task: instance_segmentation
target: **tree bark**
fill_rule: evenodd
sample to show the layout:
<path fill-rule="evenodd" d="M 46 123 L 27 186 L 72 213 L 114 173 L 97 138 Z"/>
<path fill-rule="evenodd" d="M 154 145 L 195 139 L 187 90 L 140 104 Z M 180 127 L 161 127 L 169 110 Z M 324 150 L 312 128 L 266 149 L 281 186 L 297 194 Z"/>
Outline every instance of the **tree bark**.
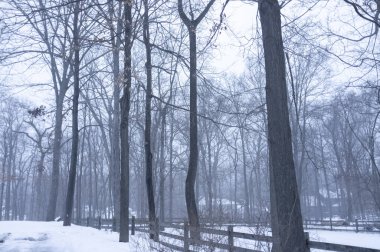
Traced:
<path fill-rule="evenodd" d="M 161 125 L 160 140 L 160 163 L 159 180 L 160 178 L 159 187 L 160 211 L 159 214 L 160 222 L 165 222 L 165 145 L 166 127 L 165 129 L 166 121 L 166 106 L 162 111 Z"/>
<path fill-rule="evenodd" d="M 0 199 L 0 209 L 3 209 L 4 191 L 6 175 L 6 166 L 8 155 L 8 154 L 7 136 L 5 131 L 3 134 L 3 151 L 2 168 L 1 186 Z M 2 220 L 2 216 L 3 216 L 2 212 L 0 212 L 0 220 Z"/>
<path fill-rule="evenodd" d="M 9 146 L 9 152 L 7 168 L 6 177 L 5 181 L 7 182 L 5 192 L 5 212 L 4 219 L 6 220 L 10 220 L 11 204 L 11 185 L 12 181 L 11 177 L 12 177 L 11 173 L 12 171 L 13 161 L 15 157 L 14 135 L 12 133 L 13 130 L 11 125 L 10 124 L 10 129 L 8 142 Z"/>
<path fill-rule="evenodd" d="M 190 226 L 194 228 L 199 228 L 199 219 L 194 188 L 197 176 L 198 160 L 198 136 L 197 113 L 197 60 L 196 29 L 198 25 L 205 16 L 215 1 L 215 0 L 209 1 L 206 7 L 196 19 L 192 16 L 190 20 L 184 12 L 183 7 L 182 0 L 178 0 L 178 11 L 181 19 L 188 29 L 190 50 L 190 137 L 190 146 L 189 163 L 185 186 L 185 195 L 188 217 Z M 199 238 L 200 234 L 194 231 L 190 234 L 194 238 Z"/>
<path fill-rule="evenodd" d="M 173 189 L 174 185 L 173 168 L 174 164 L 173 163 L 173 152 L 174 132 L 174 112 L 172 109 L 170 114 L 171 116 L 170 132 L 169 149 L 170 147 L 169 154 L 169 221 L 172 222 L 173 218 Z"/>
<path fill-rule="evenodd" d="M 196 62 L 196 27 L 193 25 L 188 26 L 190 42 L 190 145 L 189 164 L 188 171 L 185 184 L 185 193 L 186 203 L 188 215 L 190 226 L 195 227 L 199 227 L 199 220 L 197 208 L 194 188 L 195 184 L 198 165 L 198 142 L 197 107 L 197 78 L 196 73 L 197 69 Z"/>
<path fill-rule="evenodd" d="M 244 200 L 245 198 L 244 205 L 244 219 L 246 222 L 250 222 L 251 221 L 250 214 L 250 201 L 248 184 L 247 175 L 247 163 L 245 143 L 245 138 L 243 126 L 242 124 L 241 127 L 239 130 L 240 135 L 241 139 L 242 152 L 243 160 L 243 170 L 244 190 Z"/>
<path fill-rule="evenodd" d="M 145 149 L 146 178 L 147 197 L 148 201 L 149 215 L 150 239 L 155 239 L 154 230 L 154 224 L 156 220 L 155 205 L 154 193 L 153 176 L 153 159 L 151 139 L 151 110 L 152 88 L 152 74 L 151 51 L 150 39 L 149 24 L 149 17 L 148 0 L 143 0 L 144 8 L 143 35 L 144 44 L 146 51 L 146 72 L 147 78 L 146 89 L 145 112 L 145 124 L 144 137 L 145 141 L 144 145 Z"/>
<path fill-rule="evenodd" d="M 116 31 L 113 22 L 112 23 L 115 12 L 114 5 L 114 0 L 109 0 L 109 21 L 111 40 L 113 52 L 113 80 L 114 84 L 113 91 L 113 113 L 110 139 L 111 137 L 111 150 L 110 169 L 112 184 L 111 190 L 112 190 L 113 201 L 114 211 L 114 216 L 113 216 L 116 220 L 116 226 L 114 231 L 118 231 L 120 227 L 118 227 L 120 216 L 120 185 L 119 181 L 120 175 L 120 109 L 119 105 L 120 93 L 120 86 L 121 82 L 119 64 L 120 57 L 120 53 L 119 49 L 121 44 L 121 35 L 123 26 L 122 23 L 122 2 L 119 2 L 119 7 L 117 17 Z"/>
<path fill-rule="evenodd" d="M 294 164 L 292 149 L 292 144 L 287 97 L 286 77 L 284 51 L 282 38 L 280 6 L 277 0 L 261 0 L 259 3 L 259 11 L 261 24 L 264 49 L 266 80 L 266 96 L 268 128 L 268 139 L 270 163 L 271 210 L 272 234 L 274 240 L 272 251 L 279 252 L 303 252 L 308 250 L 303 230 L 303 225 Z"/>
<path fill-rule="evenodd" d="M 131 73 L 131 69 L 132 63 L 131 59 L 132 39 L 132 1 L 125 1 L 124 8 L 124 25 L 125 33 L 124 58 L 123 91 L 123 95 L 120 101 L 120 111 L 121 115 L 120 128 L 120 140 L 121 146 L 120 167 L 121 171 L 120 188 L 120 229 L 119 242 L 129 242 L 129 169 L 130 171 L 129 162 L 129 122 L 130 100 L 132 78 Z"/>
<path fill-rule="evenodd" d="M 80 85 L 79 87 L 80 77 L 80 56 L 79 27 L 79 23 L 80 1 L 75 1 L 74 18 L 73 38 L 74 46 L 74 81 L 73 85 L 74 89 L 73 97 L 72 120 L 72 139 L 71 154 L 70 163 L 69 178 L 66 199 L 66 203 L 64 219 L 64 226 L 71 226 L 74 198 L 75 186 L 78 154 L 79 136 L 78 115 L 79 101 Z"/>

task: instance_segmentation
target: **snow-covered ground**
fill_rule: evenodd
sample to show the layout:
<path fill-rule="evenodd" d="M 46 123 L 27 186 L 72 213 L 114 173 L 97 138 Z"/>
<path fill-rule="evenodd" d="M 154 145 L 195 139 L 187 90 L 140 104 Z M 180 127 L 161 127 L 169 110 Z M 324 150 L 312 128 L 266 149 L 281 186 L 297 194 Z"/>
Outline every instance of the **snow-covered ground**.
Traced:
<path fill-rule="evenodd" d="M 105 252 L 109 251 L 114 252 L 128 252 L 171 251 L 165 247 L 159 246 L 147 239 L 147 235 L 137 232 L 135 236 L 131 236 L 131 243 L 118 243 L 118 233 L 73 225 L 70 227 L 63 227 L 61 222 L 41 222 L 19 221 L 0 221 L 0 252 Z M 331 231 L 312 230 L 308 230 L 310 235 L 310 240 L 325 242 L 350 245 L 371 248 L 380 249 L 380 233 L 362 233 Z M 236 239 L 235 244 L 239 246 L 252 248 L 255 247 L 263 251 L 268 251 L 268 244 L 240 239 Z M 255 233 L 258 231 L 248 227 L 235 227 L 234 231 L 249 233 Z M 181 245 L 180 242 L 160 237 L 170 243 Z M 179 230 L 166 229 L 165 232 L 174 233 L 178 232 Z M 226 242 L 224 237 L 220 241 Z"/>
<path fill-rule="evenodd" d="M 150 251 L 149 241 L 145 239 L 145 235 L 139 234 L 132 237 L 130 243 L 122 243 L 118 242 L 118 233 L 114 233 L 107 231 L 73 225 L 70 227 L 63 227 L 62 222 L 41 222 L 19 221 L 0 221 L 0 241 L 3 240 L 0 244 L 0 251 L 3 252 L 105 252 L 109 251 L 116 252 L 126 252 L 130 251 L 135 252 Z"/>
<path fill-rule="evenodd" d="M 380 249 L 380 233 L 368 233 L 362 232 L 356 233 L 352 231 L 331 231 L 312 229 L 308 229 L 304 231 L 309 233 L 309 237 L 311 241 L 314 241 L 330 243 L 346 245 L 376 249 Z M 254 233 L 264 235 L 271 235 L 271 233 L 266 231 L 265 228 L 259 228 L 260 232 L 255 228 L 247 227 L 234 227 L 234 231 L 246 233 Z M 259 243 L 259 242 L 252 243 L 252 241 L 245 240 L 243 239 L 239 239 L 240 244 L 246 247 L 246 244 L 252 244 L 257 246 L 261 250 L 265 251 L 269 251 L 268 244 L 263 242 Z M 316 252 L 321 250 L 312 249 L 311 251 Z"/>
<path fill-rule="evenodd" d="M 309 230 L 310 240 L 323 242 L 341 244 L 361 247 L 377 249 L 380 249 L 380 233 L 369 233 L 359 232 L 359 233 L 343 231 L 335 231 L 313 230 Z"/>

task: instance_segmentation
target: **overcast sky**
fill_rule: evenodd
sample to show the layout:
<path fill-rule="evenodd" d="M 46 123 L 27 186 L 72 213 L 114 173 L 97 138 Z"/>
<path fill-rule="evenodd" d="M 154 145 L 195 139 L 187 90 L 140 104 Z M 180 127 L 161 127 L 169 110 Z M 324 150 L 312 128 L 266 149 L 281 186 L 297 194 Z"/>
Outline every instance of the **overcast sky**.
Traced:
<path fill-rule="evenodd" d="M 231 1 L 225 11 L 227 17 L 226 22 L 227 30 L 223 30 L 215 43 L 216 47 L 208 50 L 212 52 L 214 57 L 212 60 L 215 71 L 219 73 L 227 73 L 240 74 L 247 70 L 245 65 L 246 63 L 245 59 L 255 45 L 252 38 L 257 37 L 256 33 L 258 16 L 256 3 L 244 3 L 240 1 Z M 296 8 L 290 2 L 283 10 L 283 24 L 298 17 L 297 22 L 302 22 L 308 19 L 321 23 L 323 28 L 316 31 L 314 35 L 322 34 L 329 28 L 341 33 L 346 33 L 350 31 L 357 21 L 360 25 L 364 24 L 355 17 L 352 10 L 349 7 L 341 8 L 339 1 L 320 1 L 316 6 L 310 4 L 300 8 L 298 1 L 294 1 L 298 8 Z M 12 94 L 23 99 L 26 98 L 37 105 L 42 104 L 47 105 L 53 99 L 52 92 L 41 91 L 41 87 L 28 88 L 30 83 L 37 84 L 42 84 L 51 82 L 49 69 L 42 63 L 37 61 L 33 62 L 30 61 L 26 63 L 20 63 L 9 68 L 2 68 L 1 73 L 1 79 L 5 79 L 5 83 L 12 88 Z M 345 65 L 334 58 L 327 62 L 333 70 L 333 78 L 330 82 L 337 87 L 344 86 L 350 81 L 363 74 L 363 69 L 360 68 L 354 69 Z M 338 42 L 334 48 L 337 53 L 342 53 L 343 47 L 349 52 L 347 45 L 343 40 L 340 45 Z M 218 21 L 220 6 L 215 6 L 214 16 Z M 330 43 L 331 41 L 326 37 L 319 36 L 321 43 Z M 312 11 L 307 10 L 312 6 Z M 346 25 L 349 21 L 350 26 Z M 46 98 L 50 96 L 49 101 Z M 18 61 L 22 61 L 21 57 Z"/>

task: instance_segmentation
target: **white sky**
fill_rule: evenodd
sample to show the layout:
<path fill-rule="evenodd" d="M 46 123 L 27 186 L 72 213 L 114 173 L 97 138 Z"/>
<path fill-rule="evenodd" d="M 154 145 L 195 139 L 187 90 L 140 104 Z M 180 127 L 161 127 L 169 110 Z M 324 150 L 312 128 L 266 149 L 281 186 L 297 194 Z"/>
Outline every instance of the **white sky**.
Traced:
<path fill-rule="evenodd" d="M 228 72 L 240 74 L 246 69 L 245 54 L 244 47 L 250 46 L 249 40 L 253 37 L 256 24 L 257 8 L 257 4 L 247 4 L 236 1 L 231 1 L 226 9 L 227 23 L 227 30 L 223 30 L 216 43 L 217 47 L 213 52 L 215 59 L 215 64 L 214 66 L 218 72 Z"/>
<path fill-rule="evenodd" d="M 246 70 L 245 62 L 245 58 L 249 53 L 248 51 L 252 44 L 251 38 L 256 36 L 257 4 L 249 4 L 231 0 L 225 11 L 227 18 L 227 30 L 223 30 L 215 44 L 217 48 L 209 48 L 213 56 L 212 64 L 218 73 L 229 73 L 240 74 Z M 42 64 L 32 64 L 32 67 L 28 64 L 19 64 L 10 70 L 2 67 L 0 80 L 6 76 L 6 84 L 13 87 L 12 93 L 18 97 L 23 98 L 28 97 L 28 99 L 37 105 L 46 105 L 51 102 L 54 97 L 52 92 L 41 91 L 41 88 L 26 88 L 24 84 L 29 83 L 37 84 L 50 82 L 50 73 L 48 68 Z M 352 19 L 353 13 L 349 8 L 344 9 L 336 7 L 336 1 L 322 1 L 314 9 L 302 18 L 306 18 L 319 19 L 324 25 L 335 26 L 350 18 Z M 334 71 L 335 76 L 332 81 L 336 86 L 346 85 L 354 76 L 362 74 L 362 70 L 349 68 L 342 64 L 335 63 L 331 67 Z M 283 9 L 286 17 L 295 17 L 301 15 L 306 9 L 294 12 L 290 4 Z M 339 21 L 331 22 L 331 16 L 336 16 Z M 219 18 L 219 13 L 215 11 L 217 21 Z M 221 10 L 220 7 L 216 6 L 215 10 Z"/>

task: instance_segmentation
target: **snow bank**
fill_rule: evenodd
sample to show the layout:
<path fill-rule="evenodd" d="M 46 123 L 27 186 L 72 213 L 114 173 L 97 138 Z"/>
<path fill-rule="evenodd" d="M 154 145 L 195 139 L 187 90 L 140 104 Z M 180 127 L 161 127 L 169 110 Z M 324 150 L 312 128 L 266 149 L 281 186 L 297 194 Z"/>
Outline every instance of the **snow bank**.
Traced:
<path fill-rule="evenodd" d="M 130 243 L 118 243 L 118 233 L 114 233 L 107 231 L 73 225 L 69 227 L 63 227 L 62 222 L 40 222 L 18 221 L 0 221 L 0 241 L 3 240 L 0 244 L 0 251 L 3 252 L 103 252 L 110 251 L 114 252 L 141 251 L 150 251 L 149 246 L 149 241 L 144 238 L 143 235 L 138 234 L 132 237 Z"/>

